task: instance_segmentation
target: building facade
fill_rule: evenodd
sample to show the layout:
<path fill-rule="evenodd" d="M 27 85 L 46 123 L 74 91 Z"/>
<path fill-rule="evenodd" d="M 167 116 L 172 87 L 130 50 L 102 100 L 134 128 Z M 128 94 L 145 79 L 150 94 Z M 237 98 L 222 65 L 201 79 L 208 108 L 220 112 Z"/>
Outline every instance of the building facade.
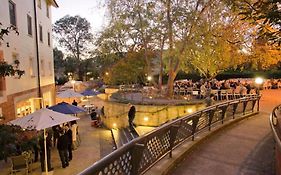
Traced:
<path fill-rule="evenodd" d="M 35 111 L 43 106 L 52 105 L 55 103 L 54 63 L 53 60 L 52 33 L 51 6 L 57 7 L 56 1 L 52 0 L 0 0 L 0 23 L 2 24 L 1 28 L 5 28 L 11 26 L 15 26 L 20 34 L 11 31 L 8 36 L 4 36 L 4 41 L 0 41 L 0 60 L 13 65 L 16 60 L 20 62 L 19 66 L 20 70 L 24 70 L 25 74 L 20 78 L 16 76 L 10 77 L 0 77 L 0 123 L 5 123 L 18 117 L 21 117 Z"/>

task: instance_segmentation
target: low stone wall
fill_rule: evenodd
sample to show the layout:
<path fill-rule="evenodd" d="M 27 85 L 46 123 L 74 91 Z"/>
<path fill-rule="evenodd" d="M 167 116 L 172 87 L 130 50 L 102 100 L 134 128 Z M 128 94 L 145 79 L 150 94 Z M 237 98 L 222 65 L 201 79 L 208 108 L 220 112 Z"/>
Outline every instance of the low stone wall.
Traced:
<path fill-rule="evenodd" d="M 197 111 L 203 108 L 205 106 L 201 104 L 197 104 L 195 105 L 188 105 L 168 106 L 164 106 L 142 105 L 135 105 L 136 109 L 136 115 L 134 121 L 135 125 L 153 126 L 153 127 L 162 125 L 168 121 L 175 119 L 179 117 L 187 115 Z M 116 128 L 127 127 L 128 125 L 128 116 L 127 114 L 130 108 L 128 104 L 109 102 L 105 107 L 105 117 L 102 118 L 104 124 L 109 128 Z"/>

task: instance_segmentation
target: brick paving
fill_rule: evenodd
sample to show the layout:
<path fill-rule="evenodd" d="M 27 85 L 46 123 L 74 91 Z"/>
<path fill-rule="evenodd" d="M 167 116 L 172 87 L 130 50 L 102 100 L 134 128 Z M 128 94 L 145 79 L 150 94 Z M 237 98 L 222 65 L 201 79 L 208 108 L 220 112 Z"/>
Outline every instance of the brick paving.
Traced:
<path fill-rule="evenodd" d="M 189 174 L 196 175 L 243 175 L 271 175 L 275 174 L 274 157 L 274 142 L 269 123 L 269 115 L 274 107 L 281 103 L 281 90 L 262 90 L 263 96 L 260 102 L 260 113 L 257 115 L 242 121 L 212 136 L 187 156 L 185 160 L 178 164 L 171 174 L 176 175 L 185 175 Z"/>

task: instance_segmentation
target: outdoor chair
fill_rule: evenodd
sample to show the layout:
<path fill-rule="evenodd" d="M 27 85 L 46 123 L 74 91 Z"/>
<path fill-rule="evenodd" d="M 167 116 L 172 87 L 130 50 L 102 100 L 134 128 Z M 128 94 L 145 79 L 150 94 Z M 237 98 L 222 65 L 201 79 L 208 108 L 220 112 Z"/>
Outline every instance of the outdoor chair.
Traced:
<path fill-rule="evenodd" d="M 27 175 L 28 175 L 28 162 L 25 157 L 24 155 L 20 155 L 18 156 L 12 156 L 11 159 L 12 166 L 11 167 L 11 174 L 13 174 L 19 171 L 24 170 L 25 170 Z"/>

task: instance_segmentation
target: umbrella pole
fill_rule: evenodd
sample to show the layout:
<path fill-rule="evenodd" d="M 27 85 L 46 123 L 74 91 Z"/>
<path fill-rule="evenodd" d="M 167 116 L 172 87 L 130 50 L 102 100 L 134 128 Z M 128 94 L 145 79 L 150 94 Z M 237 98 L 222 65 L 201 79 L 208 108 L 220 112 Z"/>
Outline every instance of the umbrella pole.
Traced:
<path fill-rule="evenodd" d="M 47 151 L 46 138 L 46 129 L 44 129 L 44 150 L 45 154 L 44 152 L 45 156 L 45 171 L 46 175 L 48 175 L 47 159 Z"/>

